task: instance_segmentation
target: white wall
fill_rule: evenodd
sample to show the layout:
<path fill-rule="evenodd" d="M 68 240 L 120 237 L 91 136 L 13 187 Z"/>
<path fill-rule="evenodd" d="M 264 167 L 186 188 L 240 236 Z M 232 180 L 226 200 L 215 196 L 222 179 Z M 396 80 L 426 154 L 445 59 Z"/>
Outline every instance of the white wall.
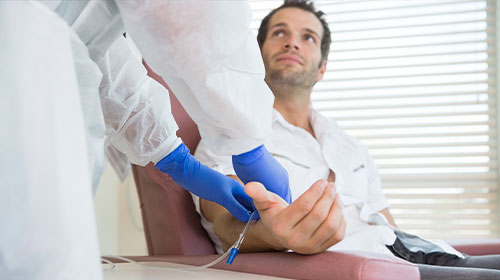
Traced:
<path fill-rule="evenodd" d="M 122 255 L 126 256 L 137 255 L 147 255 L 147 248 L 144 235 L 139 203 L 134 181 L 131 173 L 122 184 L 109 163 L 105 169 L 95 196 L 94 201 L 100 246 L 102 255 Z"/>

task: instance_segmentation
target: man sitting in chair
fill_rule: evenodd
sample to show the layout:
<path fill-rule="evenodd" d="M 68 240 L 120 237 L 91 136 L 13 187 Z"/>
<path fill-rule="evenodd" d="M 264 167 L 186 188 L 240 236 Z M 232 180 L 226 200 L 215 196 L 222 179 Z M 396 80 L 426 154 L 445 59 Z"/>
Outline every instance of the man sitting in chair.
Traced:
<path fill-rule="evenodd" d="M 265 144 L 274 157 L 286 168 L 289 173 L 293 202 L 289 205 L 279 197 L 269 192 L 259 183 L 248 183 L 244 189 L 253 199 L 261 219 L 250 225 L 240 251 L 247 252 L 278 250 L 290 250 L 303 254 L 313 254 L 329 250 L 359 250 L 393 255 L 419 265 L 421 279 L 472 279 L 477 276 L 483 279 L 500 279 L 500 255 L 472 257 L 465 256 L 442 241 L 431 242 L 398 230 L 390 213 L 388 203 L 382 192 L 380 178 L 375 164 L 365 148 L 355 139 L 344 132 L 334 123 L 312 109 L 310 98 L 314 84 L 322 79 L 325 71 L 331 38 L 329 29 L 321 11 L 316 11 L 312 3 L 296 0 L 287 1 L 264 18 L 259 29 L 258 40 L 266 69 L 266 81 L 275 96 L 272 134 Z M 214 242 L 219 253 L 229 248 L 238 237 L 244 226 L 220 205 L 194 197 L 195 204 L 202 217 L 202 223 Z M 202 138 L 195 155 L 204 164 L 237 179 L 232 166 L 231 158 L 218 155 L 209 150 Z"/>

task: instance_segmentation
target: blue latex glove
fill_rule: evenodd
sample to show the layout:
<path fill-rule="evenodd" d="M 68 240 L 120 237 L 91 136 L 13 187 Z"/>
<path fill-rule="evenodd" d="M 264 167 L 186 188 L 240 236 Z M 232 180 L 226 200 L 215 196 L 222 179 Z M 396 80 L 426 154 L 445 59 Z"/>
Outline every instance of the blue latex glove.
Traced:
<path fill-rule="evenodd" d="M 290 204 L 291 202 L 291 192 L 289 186 L 289 177 L 287 172 L 267 150 L 263 144 L 253 150 L 239 155 L 233 155 L 232 160 L 234 169 L 237 175 L 244 184 L 252 181 L 256 181 L 262 183 L 266 189 L 277 194 Z"/>
<path fill-rule="evenodd" d="M 226 176 L 203 165 L 191 155 L 188 148 L 182 143 L 181 145 L 155 165 L 159 170 L 170 175 L 177 184 L 204 199 L 218 203 L 224 207 L 234 216 L 241 221 L 245 222 L 249 220 L 250 216 L 249 211 L 253 209 L 251 198 L 244 192 L 244 189 L 240 182 Z"/>

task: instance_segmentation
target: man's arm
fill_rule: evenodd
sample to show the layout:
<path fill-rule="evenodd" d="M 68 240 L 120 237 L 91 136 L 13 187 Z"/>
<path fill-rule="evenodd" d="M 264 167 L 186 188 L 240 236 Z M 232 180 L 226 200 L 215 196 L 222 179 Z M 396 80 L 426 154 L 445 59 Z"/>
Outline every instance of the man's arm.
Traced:
<path fill-rule="evenodd" d="M 252 182 L 245 185 L 245 190 L 252 199 L 259 212 L 261 219 L 249 227 L 240 251 L 249 252 L 291 249 L 298 253 L 305 254 L 313 254 L 322 252 L 343 239 L 346 225 L 338 197 L 335 193 L 333 183 L 328 184 L 325 180 L 319 180 L 295 201 L 289 205 L 282 199 L 273 193 L 269 192 L 259 183 Z M 217 204 L 202 200 L 201 209 L 204 216 L 213 223 L 215 232 L 221 240 L 223 249 L 227 250 L 236 240 L 244 227 L 244 223 L 239 222 L 224 209 Z"/>
<path fill-rule="evenodd" d="M 233 243 L 237 240 L 245 225 L 246 224 L 236 219 L 224 208 L 217 203 L 201 199 L 200 200 L 200 206 L 202 213 L 207 220 L 213 223 L 215 232 L 222 242 L 222 250 L 227 251 Z M 287 248 L 273 247 L 273 245 L 261 238 L 256 238 L 256 236 L 266 237 L 265 234 L 259 234 L 259 232 L 265 233 L 262 228 L 262 224 L 259 220 L 258 222 L 251 224 L 247 230 L 245 238 L 240 249 L 243 252 L 254 252 L 274 250 L 279 251 L 285 250 Z"/>

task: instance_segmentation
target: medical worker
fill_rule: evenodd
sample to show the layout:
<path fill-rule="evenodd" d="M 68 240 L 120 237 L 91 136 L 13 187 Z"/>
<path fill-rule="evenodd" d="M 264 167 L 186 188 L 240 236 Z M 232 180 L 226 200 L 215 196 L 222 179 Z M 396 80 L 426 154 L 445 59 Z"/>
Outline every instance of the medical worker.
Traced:
<path fill-rule="evenodd" d="M 251 18 L 248 3 L 240 1 L 206 1 L 84 0 L 80 1 L 0 1 L 0 91 L 2 98 L 0 106 L 0 279 L 101 279 L 101 274 L 92 200 L 92 186 L 96 186 L 102 171 L 104 134 L 108 135 L 111 144 L 126 155 L 131 162 L 141 165 L 151 162 L 185 188 L 204 198 L 221 204 L 240 220 L 248 220 L 251 202 L 237 182 L 198 163 L 176 135 L 177 126 L 170 112 L 169 96 L 164 88 L 148 77 L 140 59 L 122 36 L 125 31 L 135 40 L 141 53 L 154 71 L 163 77 L 200 129 L 201 135 L 214 149 L 233 156 L 233 167 L 243 182 L 259 181 L 288 201 L 290 197 L 287 173 L 270 155 L 262 144 L 270 129 L 273 97 L 263 80 L 264 70 L 256 42 L 248 27 Z"/>

